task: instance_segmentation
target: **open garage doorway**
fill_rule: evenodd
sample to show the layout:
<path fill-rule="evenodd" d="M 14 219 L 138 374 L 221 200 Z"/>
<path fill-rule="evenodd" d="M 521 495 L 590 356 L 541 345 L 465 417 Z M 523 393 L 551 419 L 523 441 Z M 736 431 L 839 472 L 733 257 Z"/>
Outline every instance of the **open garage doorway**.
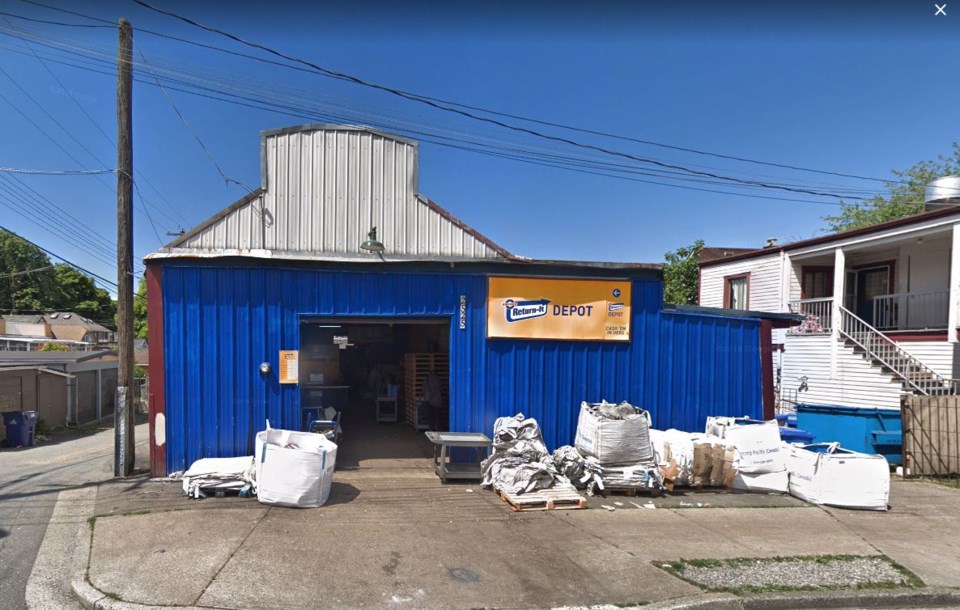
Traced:
<path fill-rule="evenodd" d="M 330 421 L 332 415 L 336 422 L 331 433 L 338 437 L 337 469 L 381 469 L 428 468 L 432 448 L 422 431 L 432 428 L 447 430 L 449 423 L 450 322 L 448 318 L 325 318 L 303 317 L 300 326 L 299 383 L 300 387 L 301 429 L 308 430 L 314 420 Z"/>

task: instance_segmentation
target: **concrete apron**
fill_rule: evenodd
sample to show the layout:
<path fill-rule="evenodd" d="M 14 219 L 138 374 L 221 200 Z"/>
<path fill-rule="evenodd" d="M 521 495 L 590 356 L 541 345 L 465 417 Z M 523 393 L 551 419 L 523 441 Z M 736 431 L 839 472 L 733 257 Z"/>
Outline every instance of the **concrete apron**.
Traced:
<path fill-rule="evenodd" d="M 422 478 L 379 478 L 341 473 L 329 505 L 317 510 L 266 508 L 247 500 L 236 500 L 237 508 L 218 507 L 99 518 L 95 528 L 89 575 L 92 586 L 125 601 L 146 604 L 253 608 L 266 606 L 300 608 L 536 608 L 600 603 L 627 604 L 699 597 L 702 592 L 654 567 L 651 561 L 676 559 L 828 554 L 876 554 L 879 549 L 827 511 L 814 508 L 724 508 L 512 513 L 493 493 L 466 485 L 440 486 L 428 471 Z M 857 520 L 889 519 L 893 514 L 841 512 Z"/>
<path fill-rule="evenodd" d="M 441 485 L 431 470 L 423 443 L 392 448 L 410 429 L 385 425 L 374 455 L 343 455 L 328 505 L 314 511 L 267 507 L 250 500 L 231 498 L 190 501 L 179 498 L 179 484 L 145 485 L 140 490 L 98 498 L 98 514 L 115 513 L 96 520 L 88 572 L 91 589 L 110 595 L 99 604 L 124 606 L 112 600 L 146 604 L 239 608 L 542 608 L 577 605 L 664 602 L 693 607 L 713 599 L 716 607 L 737 607 L 729 595 L 709 595 L 655 567 L 653 562 L 681 559 L 833 554 L 888 554 L 934 584 L 946 584 L 948 567 L 957 565 L 960 552 L 929 534 L 940 565 L 928 565 L 915 559 L 916 550 L 909 548 L 910 533 L 926 519 L 958 514 L 941 492 L 956 496 L 956 492 L 918 483 L 899 484 L 905 514 L 824 510 L 799 504 L 777 508 L 717 508 L 692 508 L 610 511 L 594 508 L 586 510 L 514 513 L 492 493 L 475 485 Z M 920 488 L 931 504 L 919 518 L 908 504 Z M 901 516 L 915 519 L 907 530 L 884 532 L 884 525 Z M 165 511 L 145 514 L 117 514 L 140 508 Z"/>

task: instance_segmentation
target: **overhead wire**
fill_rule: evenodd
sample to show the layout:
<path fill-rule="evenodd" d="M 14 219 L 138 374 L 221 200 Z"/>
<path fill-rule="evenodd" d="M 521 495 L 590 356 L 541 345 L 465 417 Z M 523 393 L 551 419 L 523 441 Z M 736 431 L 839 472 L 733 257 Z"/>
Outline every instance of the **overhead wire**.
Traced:
<path fill-rule="evenodd" d="M 840 189 L 844 191 L 843 194 L 844 197 L 849 198 L 853 196 L 858 192 L 865 192 L 864 190 L 860 189 L 850 189 L 851 192 L 846 191 L 846 189 Z M 651 169 L 650 171 L 664 171 L 662 170 L 655 170 Z M 273 88 L 275 89 L 271 89 L 271 91 L 275 91 L 277 89 Z M 734 185 L 729 185 L 732 186 L 736 186 Z M 182 82 L 184 81 L 180 81 L 178 82 Z"/>
<path fill-rule="evenodd" d="M 239 105 L 245 105 L 283 114 L 289 114 L 292 116 L 303 116 L 305 113 L 303 109 L 299 109 L 295 112 L 286 112 L 275 105 L 263 104 L 246 104 L 242 103 Z M 858 197 L 852 192 L 848 192 L 842 194 L 842 199 L 857 199 L 859 200 L 868 199 L 868 197 Z M 219 98 L 216 96 L 209 96 L 192 91 L 185 91 L 188 93 L 234 103 L 238 103 L 234 100 Z M 707 192 L 716 192 L 724 194 L 731 194 L 743 197 L 744 193 L 732 193 L 728 191 L 721 191 L 714 189 L 698 189 Z M 727 188 L 753 188 L 749 185 L 727 184 L 719 181 Z M 616 169 L 619 171 L 627 171 L 633 173 L 639 173 L 642 175 L 647 175 L 632 169 L 628 170 L 622 170 L 618 168 L 605 167 L 601 169 L 609 170 Z M 555 162 L 546 166 L 552 166 L 561 169 L 572 169 L 572 168 L 560 165 Z M 670 180 L 684 180 L 693 181 L 689 177 L 684 179 L 666 176 L 661 177 Z M 794 200 L 799 202 L 814 203 L 824 203 L 819 201 L 799 200 Z M 591 172 L 601 176 L 613 177 L 606 173 L 596 172 Z M 681 185 L 658 183 L 664 186 L 680 187 Z M 152 75 L 158 80 L 160 79 L 155 72 Z M 492 155 L 508 158 L 501 154 L 496 154 Z M 862 193 L 866 191 L 861 190 L 856 192 Z M 479 151 L 472 149 L 475 153 Z M 766 198 L 757 196 L 756 198 Z M 538 164 L 544 165 L 542 162 Z M 211 89 L 208 86 L 207 90 Z"/>
<path fill-rule="evenodd" d="M 46 254 L 69 265 L 95 279 L 116 289 L 118 288 L 117 283 L 92 272 L 74 263 L 68 259 L 56 254 L 24 237 L 4 226 L 0 224 L 0 230 L 5 231 L 11 234 L 29 244 L 37 248 Z"/>
<path fill-rule="evenodd" d="M 72 92 L 64 86 L 62 82 L 37 53 L 33 49 L 25 38 L 20 35 L 20 40 L 41 64 L 54 80 L 67 94 L 74 104 L 105 139 L 113 145 L 114 141 L 97 122 L 75 98 Z M 104 163 L 76 138 L 58 121 L 49 114 L 39 103 L 14 81 L 17 86 L 49 117 L 72 139 L 89 155 L 99 163 Z M 147 208 L 148 201 L 140 194 L 139 202 L 158 240 L 159 245 L 163 245 L 163 241 L 160 237 L 155 223 Z M 116 192 L 110 185 L 105 185 L 112 192 Z M 7 77 L 13 80 L 11 76 L 4 72 Z M 135 170 L 138 175 L 143 175 Z"/>
<path fill-rule="evenodd" d="M 152 6 L 139 0 L 132 0 L 149 9 L 184 21 L 192 25 L 233 39 L 242 43 L 309 66 L 313 69 L 308 69 L 251 55 L 166 34 L 142 28 L 137 30 L 154 35 L 250 59 L 301 71 L 333 77 L 399 94 L 409 95 L 419 101 L 429 100 L 484 112 L 495 115 L 601 136 L 619 139 L 681 151 L 712 156 L 720 158 L 794 170 L 889 183 L 888 179 L 875 178 L 763 161 L 656 142 L 556 123 L 509 113 L 505 113 L 457 102 L 417 94 L 365 82 L 343 73 L 338 73 L 249 41 L 245 41 L 229 33 L 193 21 L 188 18 Z M 28 0 L 20 0 L 27 3 L 78 16 L 104 24 L 112 23 L 103 19 Z"/>
<path fill-rule="evenodd" d="M 262 104 L 258 105 L 251 105 L 251 107 L 257 107 L 262 109 L 266 109 L 274 111 L 278 111 L 275 107 L 271 107 Z M 302 110 L 296 113 L 286 113 L 294 116 L 303 116 L 304 112 Z M 717 191 L 713 189 L 702 189 L 708 192 L 719 192 L 724 193 L 724 191 Z M 726 186 L 736 188 L 740 187 L 740 185 L 731 185 L 727 184 Z M 221 100 L 224 101 L 231 101 L 235 102 L 235 100 Z M 186 91 L 189 93 L 196 93 L 191 91 Z M 599 173 L 595 175 L 606 175 L 604 174 L 599 174 Z M 730 194 L 739 194 L 737 193 L 727 193 Z M 807 201 L 805 200 L 795 200 L 798 201 Z M 248 105 L 246 104 L 240 104 L 243 105 Z M 628 170 L 631 171 L 636 171 L 634 170 Z"/>
<path fill-rule="evenodd" d="M 156 12 L 179 20 L 199 28 L 225 37 L 245 45 L 293 62 L 308 66 L 322 73 L 366 87 L 379 90 L 401 98 L 422 103 L 442 111 L 457 114 L 478 121 L 498 126 L 519 133 L 523 133 L 547 140 L 652 165 L 687 172 L 693 175 L 697 175 L 767 188 L 817 196 L 843 198 L 834 193 L 744 179 L 690 168 L 680 164 L 670 163 L 564 137 L 550 134 L 481 115 L 394 88 L 374 83 L 346 73 L 329 69 L 304 59 L 293 56 L 256 42 L 250 41 L 224 30 L 205 25 L 177 13 L 156 7 L 142 0 L 130 0 L 135 3 Z"/>

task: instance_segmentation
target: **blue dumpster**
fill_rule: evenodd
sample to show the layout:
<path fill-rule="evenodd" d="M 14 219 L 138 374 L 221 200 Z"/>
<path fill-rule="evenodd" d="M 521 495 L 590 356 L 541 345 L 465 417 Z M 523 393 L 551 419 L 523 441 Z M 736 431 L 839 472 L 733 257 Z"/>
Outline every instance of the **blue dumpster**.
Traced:
<path fill-rule="evenodd" d="M 6 430 L 6 434 L 8 445 L 12 447 L 28 447 L 34 445 L 37 414 L 35 411 L 15 411 L 2 414 Z"/>
<path fill-rule="evenodd" d="M 863 453 L 884 455 L 891 464 L 902 464 L 902 439 L 901 416 L 899 410 L 828 405 L 798 404 L 797 409 L 797 426 L 814 434 L 820 443 L 838 442 L 844 448 Z"/>

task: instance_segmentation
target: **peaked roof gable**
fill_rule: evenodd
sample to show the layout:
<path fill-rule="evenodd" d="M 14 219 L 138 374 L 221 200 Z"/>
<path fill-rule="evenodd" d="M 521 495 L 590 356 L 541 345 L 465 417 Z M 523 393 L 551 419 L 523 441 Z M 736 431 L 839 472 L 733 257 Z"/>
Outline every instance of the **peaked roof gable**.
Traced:
<path fill-rule="evenodd" d="M 268 258 L 383 262 L 397 260 L 472 260 L 511 259 L 513 255 L 418 192 L 418 143 L 366 128 L 351 126 L 308 125 L 261 132 L 261 186 L 147 258 L 175 256 L 248 256 Z M 359 249 L 373 226 L 386 248 L 382 258 Z"/>

